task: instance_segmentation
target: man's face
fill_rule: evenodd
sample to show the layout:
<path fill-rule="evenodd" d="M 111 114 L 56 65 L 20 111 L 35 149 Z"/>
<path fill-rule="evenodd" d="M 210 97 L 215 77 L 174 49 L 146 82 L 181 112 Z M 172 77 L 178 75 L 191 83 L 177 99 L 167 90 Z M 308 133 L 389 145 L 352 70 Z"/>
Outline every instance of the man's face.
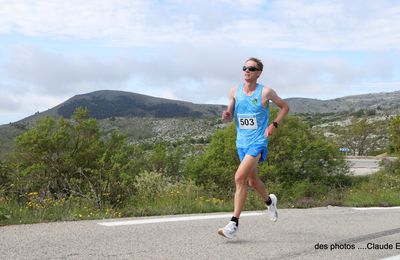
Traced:
<path fill-rule="evenodd" d="M 250 60 L 245 63 L 243 69 L 247 69 L 243 71 L 244 75 L 244 79 L 247 81 L 251 81 L 258 80 L 256 79 L 260 76 L 261 72 L 258 67 L 256 62 Z M 257 70 L 254 70 L 255 69 Z"/>

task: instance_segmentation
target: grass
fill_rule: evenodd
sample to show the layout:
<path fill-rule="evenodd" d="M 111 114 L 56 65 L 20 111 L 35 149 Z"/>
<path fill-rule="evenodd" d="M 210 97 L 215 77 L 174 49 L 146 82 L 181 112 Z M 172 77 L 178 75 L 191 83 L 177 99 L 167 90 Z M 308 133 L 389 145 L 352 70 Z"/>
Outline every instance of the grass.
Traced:
<path fill-rule="evenodd" d="M 233 193 L 223 195 L 208 191 L 201 187 L 196 186 L 193 182 L 186 182 L 150 187 L 149 182 L 161 177 L 155 173 L 148 175 L 149 179 L 141 180 L 143 185 L 135 187 L 142 190 L 140 194 L 128 200 L 117 208 L 106 206 L 102 209 L 96 209 L 95 204 L 87 199 L 75 197 L 56 200 L 42 199 L 35 191 L 25 195 L 24 203 L 7 198 L 0 191 L 0 225 L 23 224 L 58 221 L 70 221 L 92 219 L 114 218 L 138 216 L 165 215 L 219 212 L 229 212 L 233 210 Z M 321 185 L 300 182 L 288 188 L 278 184 L 269 184 L 268 188 L 279 195 L 281 208 L 303 208 L 333 205 L 350 207 L 393 206 L 400 206 L 400 175 L 382 171 L 368 177 L 352 177 L 351 186 L 342 188 L 331 188 Z M 256 192 L 250 188 L 244 210 L 262 210 L 266 207 Z"/>
<path fill-rule="evenodd" d="M 67 200 L 63 199 L 55 200 L 46 199 L 39 203 L 35 194 L 31 193 L 29 200 L 23 203 L 20 203 L 15 200 L 3 198 L 0 197 L 0 226 L 14 224 L 27 224 L 60 221 L 70 221 L 88 219 L 116 218 L 122 216 L 121 212 L 118 211 L 109 207 L 104 208 L 103 210 L 95 209 L 94 208 L 91 202 L 81 198 L 71 198 Z"/>
<path fill-rule="evenodd" d="M 232 211 L 232 200 L 227 201 L 223 199 L 219 198 L 212 198 L 201 196 L 194 198 L 189 198 L 192 196 L 178 195 L 179 197 L 172 198 L 169 196 L 150 201 L 144 201 L 130 204 L 129 206 L 124 207 L 123 211 L 125 216 L 139 216 L 162 215 L 186 214 L 195 213 L 203 213 L 223 211 Z"/>
<path fill-rule="evenodd" d="M 193 192 L 193 187 L 185 190 L 179 189 L 175 186 L 166 188 L 169 191 L 160 196 L 149 198 L 137 197 L 127 201 L 124 205 L 117 209 L 107 207 L 102 210 L 95 210 L 91 202 L 81 198 L 71 198 L 67 200 L 59 200 L 55 201 L 48 199 L 38 204 L 38 194 L 30 193 L 29 198 L 24 204 L 18 203 L 14 200 L 0 199 L 0 225 L 23 224 L 28 224 L 46 222 L 83 220 L 140 216 L 169 215 L 198 213 L 227 212 L 233 210 L 233 193 L 225 198 L 218 196 L 212 195 L 200 190 Z M 245 210 L 258 210 L 266 208 L 263 203 L 254 191 L 250 191 L 248 197 Z"/>
<path fill-rule="evenodd" d="M 342 204 L 345 206 L 361 207 L 382 206 L 380 207 L 396 206 L 400 205 L 400 176 L 381 171 L 367 178 L 360 179 L 358 183 L 346 191 L 345 197 Z"/>

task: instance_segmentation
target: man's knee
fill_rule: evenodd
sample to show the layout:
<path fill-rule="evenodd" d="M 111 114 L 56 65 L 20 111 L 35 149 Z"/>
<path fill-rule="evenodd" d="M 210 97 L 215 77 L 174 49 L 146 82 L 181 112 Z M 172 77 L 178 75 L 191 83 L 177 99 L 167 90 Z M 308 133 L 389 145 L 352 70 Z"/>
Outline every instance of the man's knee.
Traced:
<path fill-rule="evenodd" d="M 238 185 L 244 185 L 246 184 L 246 180 L 247 179 L 243 178 L 243 176 L 238 176 L 240 177 L 235 177 L 235 184 Z"/>
<path fill-rule="evenodd" d="M 235 174 L 235 181 L 236 185 L 245 185 L 247 186 L 248 179 L 255 169 L 257 165 L 257 162 L 259 158 L 259 156 L 255 157 L 248 155 L 246 155 L 244 159 L 241 163 Z"/>
<path fill-rule="evenodd" d="M 242 172 L 238 171 L 237 171 L 235 175 L 235 184 L 238 185 L 246 185 L 248 179 L 247 175 Z"/>

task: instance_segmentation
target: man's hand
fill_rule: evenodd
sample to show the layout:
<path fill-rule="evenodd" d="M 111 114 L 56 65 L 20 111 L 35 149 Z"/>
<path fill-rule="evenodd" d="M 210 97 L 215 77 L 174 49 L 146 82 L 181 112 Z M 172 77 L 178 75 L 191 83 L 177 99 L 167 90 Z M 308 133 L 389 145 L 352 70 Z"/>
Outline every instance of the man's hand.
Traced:
<path fill-rule="evenodd" d="M 265 131 L 265 134 L 264 134 L 266 138 L 267 138 L 273 134 L 276 129 L 274 125 L 272 124 L 270 124 Z"/>
<path fill-rule="evenodd" d="M 228 111 L 223 111 L 222 114 L 222 120 L 225 124 L 226 121 L 231 119 L 232 118 L 232 114 Z"/>

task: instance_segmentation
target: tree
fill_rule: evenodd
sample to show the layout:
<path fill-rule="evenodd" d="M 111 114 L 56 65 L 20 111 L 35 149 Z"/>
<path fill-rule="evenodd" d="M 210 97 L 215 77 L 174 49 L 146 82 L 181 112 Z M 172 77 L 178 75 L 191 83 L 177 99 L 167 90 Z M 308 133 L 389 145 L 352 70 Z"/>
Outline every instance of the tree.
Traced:
<path fill-rule="evenodd" d="M 389 126 L 390 137 L 391 141 L 390 146 L 392 152 L 398 155 L 400 155 L 400 115 L 398 115 L 392 119 L 391 120 Z"/>
<path fill-rule="evenodd" d="M 237 154 L 235 145 L 236 135 L 236 131 L 234 123 L 232 123 L 226 128 L 217 130 L 211 138 L 211 141 L 202 155 L 196 154 L 189 158 L 186 164 L 185 173 L 188 178 L 195 180 L 196 183 L 203 185 L 209 188 L 216 186 L 226 191 L 234 188 L 233 176 L 239 163 L 239 159 Z"/>
<path fill-rule="evenodd" d="M 344 146 L 348 147 L 351 151 L 353 155 L 363 156 L 371 152 L 373 148 L 376 144 L 376 140 L 372 137 L 373 131 L 373 126 L 367 123 L 367 121 L 364 117 L 363 119 L 353 119 L 351 124 L 345 127 L 342 127 L 339 131 L 340 139 L 340 143 Z"/>
<path fill-rule="evenodd" d="M 281 183 L 285 185 L 291 185 L 296 182 L 305 181 L 313 183 L 319 183 L 332 184 L 332 177 L 343 176 L 348 170 L 347 165 L 337 146 L 322 135 L 312 132 L 310 127 L 297 117 L 289 115 L 285 119 L 284 126 L 279 129 L 269 140 L 269 154 L 267 164 L 262 165 L 260 169 L 260 173 L 264 178 L 265 181 L 273 181 Z"/>
<path fill-rule="evenodd" d="M 127 145 L 126 137 L 115 131 L 108 136 L 102 136 L 101 132 L 96 120 L 87 118 L 88 111 L 84 109 L 77 109 L 70 121 L 62 118 L 57 121 L 49 117 L 37 122 L 36 127 L 22 134 L 16 138 L 15 150 L 12 155 L 11 160 L 14 171 L 11 176 L 16 192 L 22 195 L 28 192 L 39 192 L 41 197 L 51 197 L 56 199 L 62 197 L 78 196 L 88 198 L 94 201 L 99 208 L 103 208 L 106 202 L 116 205 L 132 194 L 132 185 L 134 178 L 144 167 L 143 153 L 138 147 Z"/>

